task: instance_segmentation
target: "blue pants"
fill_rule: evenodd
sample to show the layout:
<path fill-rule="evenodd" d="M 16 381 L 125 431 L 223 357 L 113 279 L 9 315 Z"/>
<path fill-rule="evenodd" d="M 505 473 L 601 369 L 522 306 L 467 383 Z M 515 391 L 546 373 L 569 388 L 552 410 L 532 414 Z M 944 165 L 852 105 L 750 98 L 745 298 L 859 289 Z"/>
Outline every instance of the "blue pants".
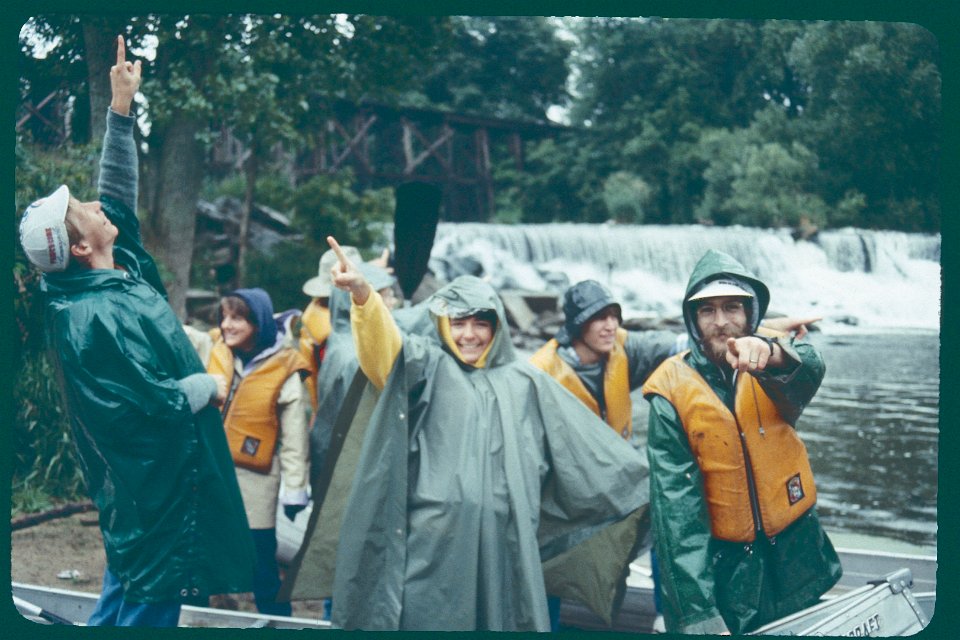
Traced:
<path fill-rule="evenodd" d="M 662 613 L 660 589 L 659 566 L 655 551 L 652 547 L 650 552 L 653 586 L 654 584 L 653 592 L 654 604 L 656 613 L 658 614 Z"/>
<path fill-rule="evenodd" d="M 558 632 L 560 629 L 560 614 L 562 602 L 561 598 L 557 596 L 547 595 L 548 612 L 550 621 L 550 632 Z"/>
<path fill-rule="evenodd" d="M 257 610 L 261 613 L 270 615 L 287 616 L 292 616 L 292 605 L 288 602 L 276 602 L 275 598 L 281 586 L 279 575 L 279 567 L 276 559 L 277 545 L 275 528 L 268 529 L 251 529 L 254 543 L 256 556 L 253 591 Z"/>
<path fill-rule="evenodd" d="M 176 627 L 179 620 L 181 605 L 179 601 L 171 601 L 159 603 L 139 603 L 129 602 L 124 599 L 122 584 L 107 567 L 104 574 L 102 590 L 94 611 L 86 622 L 88 626 L 156 627 Z"/>

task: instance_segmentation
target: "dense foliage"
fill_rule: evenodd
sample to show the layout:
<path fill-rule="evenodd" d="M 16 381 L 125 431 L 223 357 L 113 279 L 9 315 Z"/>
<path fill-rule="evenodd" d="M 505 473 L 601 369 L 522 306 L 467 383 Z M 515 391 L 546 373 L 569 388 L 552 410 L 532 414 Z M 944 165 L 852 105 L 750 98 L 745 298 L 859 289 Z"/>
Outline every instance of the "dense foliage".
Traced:
<path fill-rule="evenodd" d="M 586 128 L 567 137 L 563 149 L 551 155 L 564 164 L 563 189 L 579 195 L 580 209 L 557 217 L 579 219 L 602 206 L 603 182 L 622 171 L 637 177 L 652 191 L 645 206 L 645 222 L 775 225 L 795 224 L 804 217 L 819 225 L 934 231 L 939 230 L 940 88 L 937 43 L 933 35 L 918 25 L 880 23 L 597 19 L 578 21 L 571 26 L 580 38 L 578 98 L 573 104 L 570 121 Z M 549 198 L 540 175 L 529 175 L 531 207 Z"/>

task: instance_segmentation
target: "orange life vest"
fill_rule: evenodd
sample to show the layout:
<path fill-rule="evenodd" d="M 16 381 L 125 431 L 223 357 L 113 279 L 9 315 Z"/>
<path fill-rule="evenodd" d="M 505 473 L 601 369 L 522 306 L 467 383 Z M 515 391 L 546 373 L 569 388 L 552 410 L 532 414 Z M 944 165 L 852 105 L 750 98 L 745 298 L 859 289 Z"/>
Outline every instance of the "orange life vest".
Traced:
<path fill-rule="evenodd" d="M 300 327 L 299 350 L 308 363 L 308 376 L 305 381 L 313 410 L 316 411 L 318 402 L 316 385 L 320 362 L 321 362 L 326 341 L 332 330 L 329 309 L 321 305 L 317 300 L 313 300 L 306 308 L 300 318 Z"/>
<path fill-rule="evenodd" d="M 308 371 L 308 364 L 300 353 L 290 348 L 284 348 L 268 358 L 239 382 L 225 404 L 224 426 L 230 451 L 236 465 L 264 474 L 270 471 L 278 433 L 277 401 L 284 383 L 295 371 Z M 207 369 L 208 373 L 222 375 L 227 379 L 228 389 L 234 389 L 234 355 L 230 348 L 221 340 L 214 345 Z"/>
<path fill-rule="evenodd" d="M 625 439 L 629 439 L 632 432 L 632 403 L 630 398 L 629 375 L 629 365 L 624 346 L 628 333 L 623 328 L 617 330 L 616 343 L 608 358 L 604 369 L 603 388 L 606 415 L 602 415 L 600 406 L 572 367 L 557 354 L 558 346 L 556 339 L 551 339 L 530 358 L 530 362 L 547 373 L 576 396 L 597 415 Z"/>
<path fill-rule="evenodd" d="M 719 539 L 740 542 L 752 542 L 759 527 L 769 537 L 775 536 L 811 508 L 816 503 L 816 490 L 806 450 L 794 428 L 784 420 L 757 380 L 751 374 L 739 374 L 735 394 L 735 413 L 731 412 L 700 374 L 682 359 L 688 351 L 669 358 L 650 377 L 642 387 L 643 396 L 660 395 L 669 401 L 677 412 L 685 430 L 691 449 L 703 474 L 713 536 Z M 755 498 L 761 522 L 755 522 L 752 505 Z M 755 489 L 752 497 L 747 472 L 748 468 L 752 473 Z"/>

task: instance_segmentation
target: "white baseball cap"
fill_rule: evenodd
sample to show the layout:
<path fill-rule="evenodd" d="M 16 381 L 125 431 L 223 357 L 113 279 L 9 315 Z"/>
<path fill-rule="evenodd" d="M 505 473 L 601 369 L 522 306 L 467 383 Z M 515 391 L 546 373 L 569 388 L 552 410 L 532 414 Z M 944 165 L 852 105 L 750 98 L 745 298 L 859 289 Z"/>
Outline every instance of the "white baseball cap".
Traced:
<path fill-rule="evenodd" d="M 732 280 L 719 279 L 711 282 L 702 289 L 689 297 L 689 301 L 717 297 L 754 297 L 754 295 L 737 282 Z"/>
<path fill-rule="evenodd" d="M 307 280 L 302 287 L 302 291 L 307 295 L 313 297 L 329 297 L 332 289 L 331 270 L 339 259 L 333 249 L 328 249 L 321 257 L 318 268 L 318 275 Z M 350 260 L 358 265 L 363 262 L 360 251 L 352 246 L 342 246 L 343 253 Z"/>
<path fill-rule="evenodd" d="M 70 245 L 65 220 L 70 194 L 67 185 L 61 185 L 53 193 L 30 204 L 22 216 L 19 229 L 20 241 L 27 258 L 43 272 L 62 271 L 67 267 L 70 255 Z"/>

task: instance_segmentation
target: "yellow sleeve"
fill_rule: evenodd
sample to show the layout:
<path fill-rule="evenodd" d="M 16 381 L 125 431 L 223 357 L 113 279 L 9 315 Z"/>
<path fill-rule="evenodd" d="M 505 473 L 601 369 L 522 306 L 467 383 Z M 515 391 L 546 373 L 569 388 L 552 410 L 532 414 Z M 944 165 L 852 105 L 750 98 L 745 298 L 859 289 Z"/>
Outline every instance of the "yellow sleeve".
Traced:
<path fill-rule="evenodd" d="M 351 307 L 351 327 L 360 367 L 366 376 L 378 389 L 382 390 L 402 347 L 402 338 L 393 318 L 378 292 L 372 291 L 366 302 L 361 306 L 354 301 Z"/>

